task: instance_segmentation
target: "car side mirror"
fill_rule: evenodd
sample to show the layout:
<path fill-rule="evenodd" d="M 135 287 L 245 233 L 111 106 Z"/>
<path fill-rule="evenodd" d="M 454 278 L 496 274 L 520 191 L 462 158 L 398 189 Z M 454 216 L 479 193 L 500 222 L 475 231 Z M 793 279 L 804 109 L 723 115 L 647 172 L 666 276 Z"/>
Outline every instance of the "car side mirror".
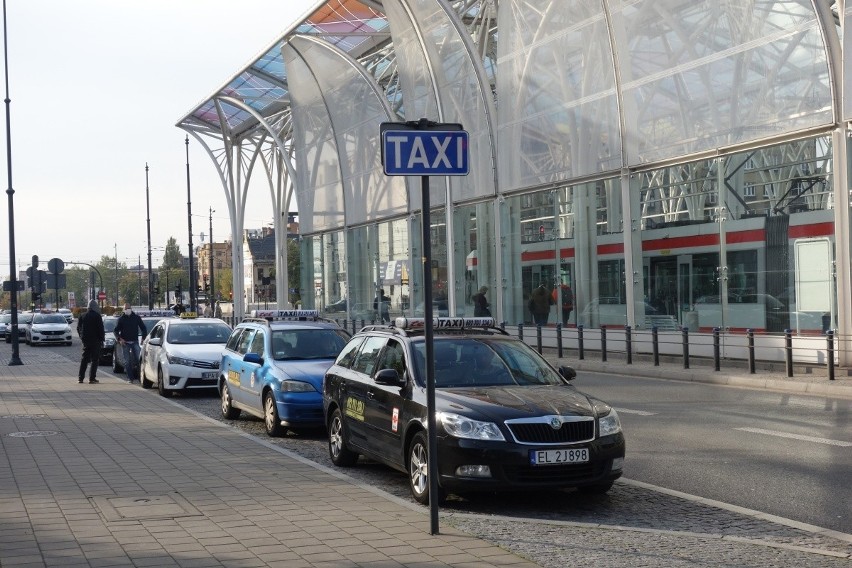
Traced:
<path fill-rule="evenodd" d="M 402 387 L 406 384 L 396 369 L 382 369 L 376 373 L 374 379 L 377 384 L 387 386 L 395 386 Z"/>
<path fill-rule="evenodd" d="M 576 378 L 576 371 L 572 367 L 568 366 L 560 366 L 558 370 L 561 376 L 567 380 L 570 381 Z"/>
<path fill-rule="evenodd" d="M 256 353 L 246 353 L 243 358 L 243 361 L 249 363 L 261 365 L 263 364 L 263 359 L 260 354 Z"/>
<path fill-rule="evenodd" d="M 156 338 L 149 338 L 148 340 L 148 344 L 151 345 L 156 346 L 160 346 L 162 343 L 162 339 L 158 337 Z"/>

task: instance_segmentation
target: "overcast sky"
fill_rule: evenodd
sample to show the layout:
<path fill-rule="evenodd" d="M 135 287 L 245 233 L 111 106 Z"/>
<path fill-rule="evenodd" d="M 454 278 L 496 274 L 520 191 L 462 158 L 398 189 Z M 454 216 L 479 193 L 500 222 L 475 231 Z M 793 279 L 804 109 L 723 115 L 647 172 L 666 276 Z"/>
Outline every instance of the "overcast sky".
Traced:
<path fill-rule="evenodd" d="M 186 135 L 175 124 L 259 54 L 318 2 L 311 0 L 6 0 L 7 44 L 16 266 L 23 271 L 37 254 L 45 271 L 49 258 L 94 263 L 104 256 L 117 256 L 120 263 L 147 265 L 146 161 L 148 165 L 152 257 L 156 268 L 168 238 L 175 237 L 184 255 L 188 254 Z M 202 231 L 208 239 L 211 206 L 214 241 L 221 242 L 231 235 L 224 191 L 213 164 L 196 141 L 190 138 L 189 153 L 193 245 L 199 245 Z M 273 223 L 269 190 L 249 193 L 245 227 L 258 228 Z M 4 192 L 0 245 L 0 274 L 5 281 L 10 275 L 8 192 Z M 7 145 L 4 127 L 2 187 L 8 190 Z"/>

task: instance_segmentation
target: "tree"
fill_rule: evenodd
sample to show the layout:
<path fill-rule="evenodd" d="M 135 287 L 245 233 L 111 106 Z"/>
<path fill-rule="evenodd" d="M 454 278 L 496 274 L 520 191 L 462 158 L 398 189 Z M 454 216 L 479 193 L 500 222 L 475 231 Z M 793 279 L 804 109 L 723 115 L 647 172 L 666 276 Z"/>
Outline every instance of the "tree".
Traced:
<path fill-rule="evenodd" d="M 301 300 L 301 263 L 298 239 L 288 239 L 287 243 L 288 251 L 288 265 L 287 270 L 289 287 L 298 291 L 293 294 L 288 294 L 291 304 L 294 305 Z"/>
<path fill-rule="evenodd" d="M 167 269 L 183 269 L 183 257 L 180 252 L 180 250 L 174 237 L 170 237 L 167 242 L 161 267 Z"/>

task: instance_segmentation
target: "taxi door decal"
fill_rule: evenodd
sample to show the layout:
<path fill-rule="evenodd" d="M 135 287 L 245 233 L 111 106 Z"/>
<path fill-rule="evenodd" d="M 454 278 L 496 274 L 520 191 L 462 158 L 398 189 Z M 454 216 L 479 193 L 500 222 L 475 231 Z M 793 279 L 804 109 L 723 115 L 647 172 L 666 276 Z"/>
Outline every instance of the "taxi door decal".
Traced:
<path fill-rule="evenodd" d="M 346 400 L 345 413 L 348 416 L 352 418 L 363 422 L 365 418 L 365 402 L 351 396 L 348 396 Z"/>
<path fill-rule="evenodd" d="M 394 407 L 396 408 L 393 408 L 392 419 L 392 429 L 393 433 L 398 431 L 399 416 L 399 408 Z"/>
<path fill-rule="evenodd" d="M 232 370 L 228 370 L 227 379 L 229 383 L 233 384 L 238 386 L 240 382 L 240 372 Z"/>
<path fill-rule="evenodd" d="M 255 375 L 255 371 L 252 371 L 251 375 L 250 376 L 250 387 L 253 388 L 255 387 L 255 381 L 256 377 Z"/>

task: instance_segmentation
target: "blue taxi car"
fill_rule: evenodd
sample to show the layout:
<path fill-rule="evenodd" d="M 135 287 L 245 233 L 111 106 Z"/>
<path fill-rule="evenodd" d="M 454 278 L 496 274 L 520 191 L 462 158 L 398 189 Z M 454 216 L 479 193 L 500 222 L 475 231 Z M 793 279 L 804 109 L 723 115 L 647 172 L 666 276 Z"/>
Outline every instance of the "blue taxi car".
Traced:
<path fill-rule="evenodd" d="M 243 411 L 264 420 L 267 435 L 280 437 L 289 429 L 293 430 L 323 427 L 322 383 L 326 370 L 330 367 L 349 338 L 349 334 L 335 323 L 319 318 L 317 310 L 256 310 L 233 329 L 223 352 L 218 387 L 223 417 L 230 420 L 238 418 Z"/>

